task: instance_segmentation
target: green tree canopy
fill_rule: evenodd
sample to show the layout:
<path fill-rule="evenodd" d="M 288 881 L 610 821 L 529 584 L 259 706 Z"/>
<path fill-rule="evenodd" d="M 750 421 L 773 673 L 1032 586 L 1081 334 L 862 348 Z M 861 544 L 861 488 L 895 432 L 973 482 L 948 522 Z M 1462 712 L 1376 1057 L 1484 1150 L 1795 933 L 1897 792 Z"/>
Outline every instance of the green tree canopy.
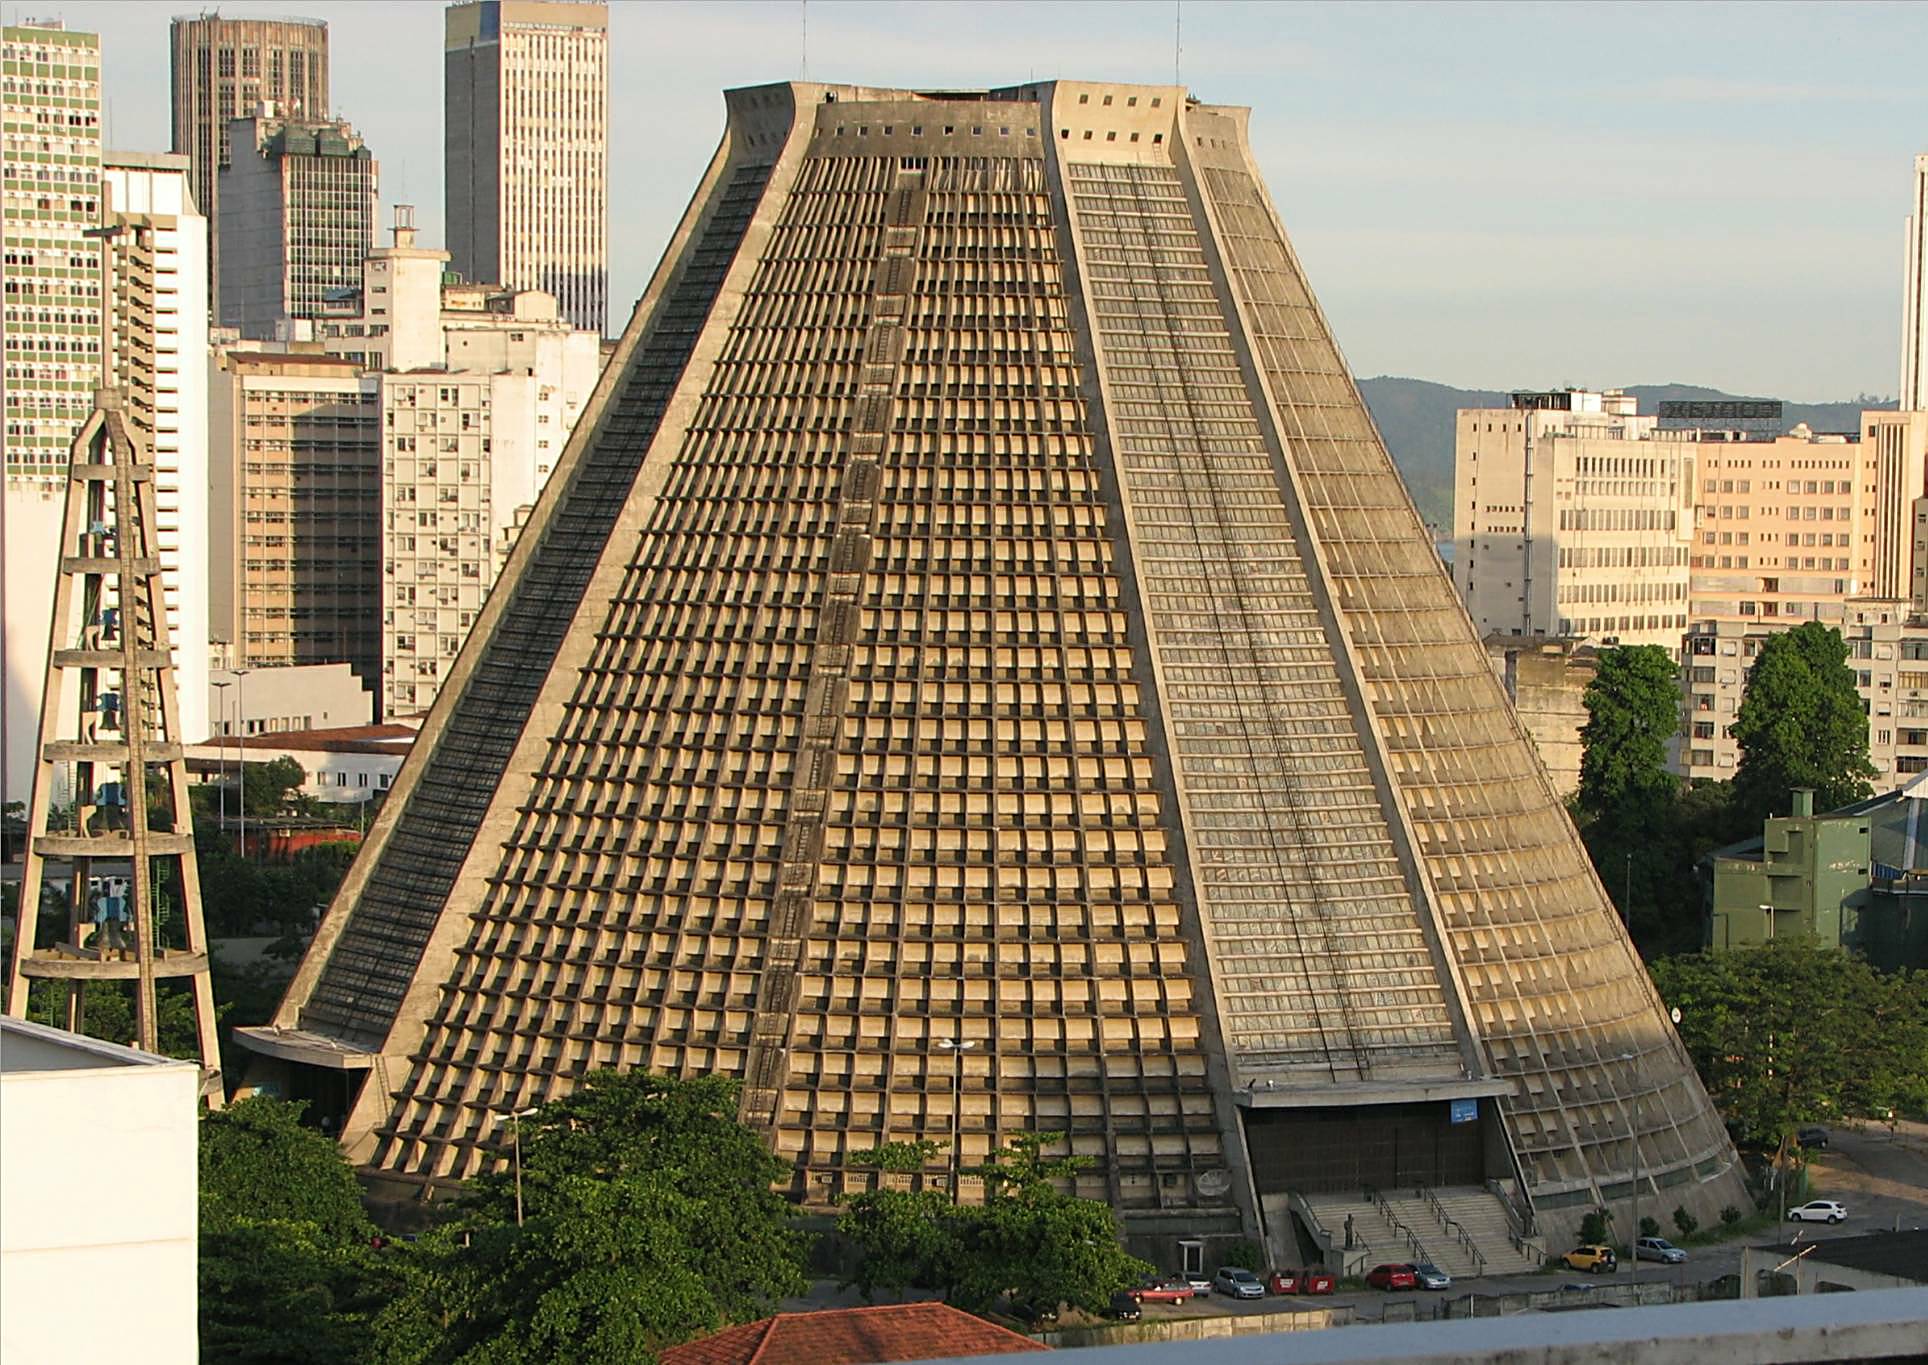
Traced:
<path fill-rule="evenodd" d="M 1891 1107 L 1913 1115 L 1928 1105 L 1928 982 L 1918 972 L 1883 975 L 1849 953 L 1795 936 L 1756 947 L 1664 959 L 1652 965 L 1652 975 L 1666 1004 L 1681 1009 L 1680 1034 L 1714 1102 L 1744 1137 L 1767 1145 L 1778 1143 L 1802 1124 L 1885 1115 Z"/>
<path fill-rule="evenodd" d="M 1766 638 L 1753 665 L 1732 731 L 1743 752 L 1734 778 L 1738 803 L 1753 822 L 1789 810 L 1790 788 L 1814 788 L 1817 811 L 1833 809 L 1869 795 L 1874 770 L 1868 760 L 1868 722 L 1840 632 L 1814 621 L 1798 627 Z"/>
<path fill-rule="evenodd" d="M 226 1223 L 272 1221 L 310 1223 L 321 1236 L 339 1241 L 365 1241 L 375 1232 L 362 1208 L 360 1188 L 334 1142 L 299 1122 L 305 1105 L 258 1096 L 242 1100 L 201 1119 L 199 1146 L 199 1179 L 203 1226 Z"/>
<path fill-rule="evenodd" d="M 517 1227 L 513 1168 L 477 1176 L 456 1222 L 425 1239 L 408 1265 L 408 1283 L 380 1321 L 381 1360 L 412 1365 L 564 1359 L 581 1362 L 647 1362 L 659 1349 L 730 1323 L 764 1316 L 783 1297 L 803 1291 L 805 1239 L 794 1227 L 794 1209 L 771 1187 L 789 1171 L 737 1117 L 737 1085 L 724 1077 L 673 1078 L 641 1072 L 591 1074 L 574 1093 L 519 1121 L 524 1219 Z M 513 1128 L 505 1124 L 496 1136 L 506 1152 Z"/>
<path fill-rule="evenodd" d="M 861 1255 L 851 1281 L 869 1296 L 877 1289 L 927 1288 L 940 1290 L 950 1303 L 974 1312 L 986 1311 L 1002 1297 L 1055 1308 L 1060 1302 L 1095 1313 L 1105 1310 L 1112 1294 L 1153 1268 L 1122 1251 L 1115 1212 L 1102 1202 L 1074 1197 L 1061 1187 L 1089 1162 L 1083 1158 L 1046 1154 L 1063 1134 L 1019 1133 L 987 1165 L 967 1171 L 985 1181 L 986 1198 L 982 1205 L 953 1205 L 945 1191 L 882 1187 L 850 1198 L 839 1220 L 839 1230 Z M 918 1170 L 939 1150 L 936 1143 L 891 1144 L 852 1159 L 887 1172 Z"/>
<path fill-rule="evenodd" d="M 1581 733 L 1583 746 L 1579 798 L 1582 808 L 1595 815 L 1664 805 L 1677 792 L 1679 781 L 1668 769 L 1667 746 L 1679 729 L 1680 699 L 1677 668 L 1667 652 L 1656 646 L 1624 646 L 1605 650 L 1598 656 L 1596 672 L 1583 697 L 1589 718 Z"/>
<path fill-rule="evenodd" d="M 199 1133 L 200 1225 L 200 1330 L 204 1359 L 232 1362 L 344 1365 L 366 1358 L 373 1315 L 392 1293 L 397 1266 L 371 1244 L 376 1232 L 362 1211 L 359 1186 L 333 1142 L 300 1124 L 303 1105 L 256 1096 L 202 1117 Z"/>

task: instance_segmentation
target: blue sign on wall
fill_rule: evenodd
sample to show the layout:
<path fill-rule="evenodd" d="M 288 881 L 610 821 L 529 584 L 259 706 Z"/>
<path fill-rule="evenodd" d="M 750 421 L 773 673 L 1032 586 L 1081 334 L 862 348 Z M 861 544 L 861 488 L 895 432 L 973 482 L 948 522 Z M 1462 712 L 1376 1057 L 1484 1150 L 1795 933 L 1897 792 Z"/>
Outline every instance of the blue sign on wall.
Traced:
<path fill-rule="evenodd" d="M 1450 1101 L 1450 1123 L 1455 1124 L 1473 1123 L 1478 1119 L 1477 1099 L 1455 1099 Z"/>

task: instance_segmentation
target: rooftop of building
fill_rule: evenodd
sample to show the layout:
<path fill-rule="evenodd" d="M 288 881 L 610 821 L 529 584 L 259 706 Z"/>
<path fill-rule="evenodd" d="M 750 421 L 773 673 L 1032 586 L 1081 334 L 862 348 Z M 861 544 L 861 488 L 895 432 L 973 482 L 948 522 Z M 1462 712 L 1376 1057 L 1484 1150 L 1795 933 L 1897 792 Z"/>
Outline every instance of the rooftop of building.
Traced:
<path fill-rule="evenodd" d="M 10 1017 L 0 1017 L 0 1074 L 8 1075 L 89 1070 L 103 1071 L 130 1067 L 189 1066 L 194 1064 L 139 1051 L 133 1048 Z"/>
<path fill-rule="evenodd" d="M 1928 1229 L 1888 1231 L 1816 1242 L 1803 1258 L 1809 1261 L 1877 1274 L 1886 1274 L 1928 1285 Z M 1755 1248 L 1768 1253 L 1793 1254 L 1783 1243 Z"/>
<path fill-rule="evenodd" d="M 807 1361 L 814 1365 L 885 1365 L 889 1362 L 934 1360 L 1046 1351 L 1046 1345 L 942 1303 L 923 1302 L 781 1314 L 662 1351 L 661 1365 L 767 1365 Z"/>
<path fill-rule="evenodd" d="M 417 727 L 402 723 L 391 722 L 356 726 L 309 730 L 274 731 L 246 736 L 213 735 L 193 747 L 280 751 L 390 754 L 405 752 L 417 736 Z"/>
<path fill-rule="evenodd" d="M 191 166 L 190 157 L 181 153 L 109 149 L 104 151 L 101 158 L 103 167 L 117 167 L 185 171 Z"/>

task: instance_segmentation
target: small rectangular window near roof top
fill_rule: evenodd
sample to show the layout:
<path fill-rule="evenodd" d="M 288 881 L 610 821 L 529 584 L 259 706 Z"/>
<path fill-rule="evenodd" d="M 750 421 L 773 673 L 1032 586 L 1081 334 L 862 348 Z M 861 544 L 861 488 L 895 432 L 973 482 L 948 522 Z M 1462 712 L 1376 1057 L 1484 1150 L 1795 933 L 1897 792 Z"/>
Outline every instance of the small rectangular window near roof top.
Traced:
<path fill-rule="evenodd" d="M 1162 144 L 1162 133 L 1155 133 L 1153 137 L 1154 145 Z"/>
<path fill-rule="evenodd" d="M 1066 128 L 1061 129 L 1061 140 L 1069 140 L 1071 131 L 1070 129 Z"/>
<path fill-rule="evenodd" d="M 1079 95 L 1079 103 L 1082 105 L 1089 103 L 1089 93 Z"/>
<path fill-rule="evenodd" d="M 1085 130 L 1083 134 L 1083 140 L 1092 140 L 1093 136 L 1093 132 L 1090 130 Z"/>
<path fill-rule="evenodd" d="M 955 126 L 947 125 L 944 129 L 944 135 L 949 136 L 954 135 L 955 131 Z"/>
<path fill-rule="evenodd" d="M 913 125 L 911 129 L 911 135 L 914 137 L 921 137 L 923 134 L 923 129 L 921 125 Z"/>
<path fill-rule="evenodd" d="M 1114 129 L 1113 131 L 1107 131 L 1107 142 L 1116 142 L 1117 134 Z"/>
<path fill-rule="evenodd" d="M 1138 97 L 1134 96 L 1128 98 L 1127 103 L 1127 107 L 1136 107 L 1138 103 Z"/>
<path fill-rule="evenodd" d="M 1113 97 L 1110 95 L 1105 95 L 1102 102 L 1105 107 L 1111 106 L 1113 102 Z"/>
<path fill-rule="evenodd" d="M 1150 102 L 1152 108 L 1156 108 L 1160 107 L 1162 102 L 1161 97 L 1153 97 Z"/>

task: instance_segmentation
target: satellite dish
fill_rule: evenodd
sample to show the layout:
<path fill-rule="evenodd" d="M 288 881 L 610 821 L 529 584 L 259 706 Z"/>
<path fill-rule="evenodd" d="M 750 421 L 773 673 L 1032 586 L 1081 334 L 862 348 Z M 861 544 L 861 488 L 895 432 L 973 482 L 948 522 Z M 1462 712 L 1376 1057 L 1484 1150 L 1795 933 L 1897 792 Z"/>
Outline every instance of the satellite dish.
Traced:
<path fill-rule="evenodd" d="M 1214 1197 L 1224 1195 L 1229 1191 L 1231 1183 L 1230 1173 L 1223 1169 L 1211 1169 L 1198 1172 L 1194 1178 L 1195 1186 L 1201 1194 Z"/>
<path fill-rule="evenodd" d="M 1670 1010 L 1670 1016 L 1671 1020 L 1675 1025 L 1679 1025 L 1682 1020 L 1682 1012 L 1677 1005 Z"/>

